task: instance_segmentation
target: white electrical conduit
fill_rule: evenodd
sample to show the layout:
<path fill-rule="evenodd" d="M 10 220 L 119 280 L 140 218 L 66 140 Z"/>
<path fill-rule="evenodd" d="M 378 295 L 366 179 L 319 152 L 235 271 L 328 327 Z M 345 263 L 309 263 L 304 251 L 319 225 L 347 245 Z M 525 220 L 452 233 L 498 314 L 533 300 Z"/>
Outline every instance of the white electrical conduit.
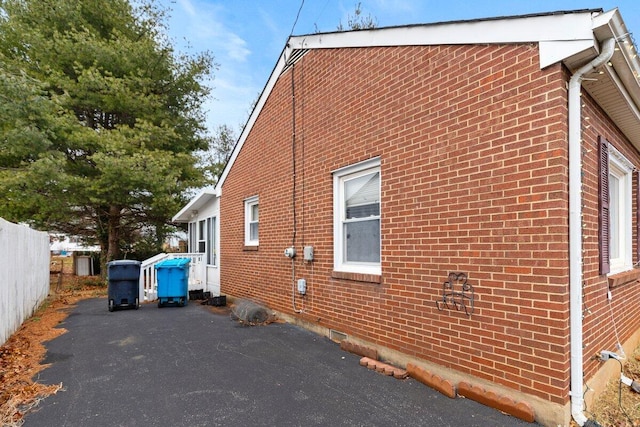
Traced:
<path fill-rule="evenodd" d="M 571 402 L 571 413 L 574 420 L 581 426 L 587 422 L 587 418 L 584 414 L 583 380 L 583 357 L 582 290 L 583 273 L 582 268 L 582 179 L 581 104 L 580 97 L 582 77 L 587 73 L 608 62 L 614 53 L 615 39 L 609 38 L 603 42 L 600 54 L 592 61 L 578 70 L 571 78 L 569 84 L 568 103 L 569 125 L 569 217 L 570 293 L 570 336 Z"/>

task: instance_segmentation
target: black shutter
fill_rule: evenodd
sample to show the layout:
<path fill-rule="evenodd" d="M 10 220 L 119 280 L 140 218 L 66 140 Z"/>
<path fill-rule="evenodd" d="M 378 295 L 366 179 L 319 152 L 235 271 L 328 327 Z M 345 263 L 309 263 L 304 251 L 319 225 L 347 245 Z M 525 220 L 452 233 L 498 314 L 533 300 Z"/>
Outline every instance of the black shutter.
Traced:
<path fill-rule="evenodd" d="M 599 204 L 599 273 L 603 275 L 610 272 L 610 227 L 609 204 L 610 200 L 609 191 L 609 172 L 608 149 L 608 141 L 600 135 L 598 139 L 599 169 L 599 192 L 598 194 Z"/>

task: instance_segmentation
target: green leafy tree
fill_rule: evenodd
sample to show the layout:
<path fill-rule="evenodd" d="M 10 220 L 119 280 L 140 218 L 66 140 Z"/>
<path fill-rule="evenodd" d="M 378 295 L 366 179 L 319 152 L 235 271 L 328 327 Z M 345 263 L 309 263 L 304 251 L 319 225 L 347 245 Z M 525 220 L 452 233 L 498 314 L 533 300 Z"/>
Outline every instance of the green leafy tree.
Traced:
<path fill-rule="evenodd" d="M 202 83 L 216 66 L 209 52 L 191 56 L 177 55 L 165 34 L 165 11 L 152 3 L 143 3 L 135 8 L 126 0 L 0 0 L 0 166 L 0 215 L 12 221 L 25 221 L 37 228 L 81 236 L 87 241 L 100 243 L 106 261 L 119 258 L 123 247 L 131 246 L 140 235 L 153 235 L 159 247 L 170 228 L 169 219 L 185 202 L 185 190 L 203 185 L 203 171 L 197 167 L 197 152 L 206 149 L 209 143 L 204 124 L 202 104 L 210 92 Z"/>

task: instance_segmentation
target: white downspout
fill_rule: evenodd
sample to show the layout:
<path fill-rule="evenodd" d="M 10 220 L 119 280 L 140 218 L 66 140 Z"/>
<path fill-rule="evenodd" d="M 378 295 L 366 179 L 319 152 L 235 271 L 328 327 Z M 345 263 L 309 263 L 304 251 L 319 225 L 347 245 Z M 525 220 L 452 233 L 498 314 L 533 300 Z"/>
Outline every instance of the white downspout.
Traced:
<path fill-rule="evenodd" d="M 615 38 L 609 38 L 603 42 L 601 52 L 594 60 L 579 69 L 570 79 L 568 96 L 569 134 L 569 246 L 570 264 L 569 268 L 570 276 L 570 333 L 571 405 L 571 413 L 574 420 L 582 427 L 587 421 L 587 417 L 584 415 L 583 380 L 583 359 L 582 288 L 583 273 L 582 268 L 582 178 L 581 105 L 580 94 L 583 75 L 595 69 L 608 61 L 613 55 L 615 43 Z"/>

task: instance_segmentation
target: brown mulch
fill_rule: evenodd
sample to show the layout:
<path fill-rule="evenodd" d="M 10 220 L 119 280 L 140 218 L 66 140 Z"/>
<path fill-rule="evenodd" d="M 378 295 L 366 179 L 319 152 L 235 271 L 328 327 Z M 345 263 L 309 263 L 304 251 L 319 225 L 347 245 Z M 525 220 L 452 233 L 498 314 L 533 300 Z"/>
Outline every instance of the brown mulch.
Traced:
<path fill-rule="evenodd" d="M 37 381 L 37 374 L 48 366 L 42 364 L 46 354 L 45 343 L 66 332 L 63 328 L 56 327 L 68 316 L 70 310 L 79 300 L 106 295 L 107 288 L 104 279 L 97 277 L 79 277 L 69 274 L 65 264 L 64 273 L 60 274 L 59 263 L 58 270 L 53 262 L 50 284 L 50 294 L 34 315 L 24 322 L 21 326 L 0 348 L 0 425 L 7 427 L 22 425 L 24 415 L 39 404 L 42 399 L 58 392 L 63 388 L 63 384 L 46 385 Z"/>
<path fill-rule="evenodd" d="M 628 386 L 620 383 L 618 375 L 608 383 L 606 390 L 595 403 L 593 408 L 585 413 L 594 419 L 603 427 L 640 427 L 640 394 L 635 392 Z M 627 359 L 623 361 L 623 371 L 624 375 L 633 380 L 640 381 L 640 347 L 635 350 L 633 355 L 627 355 Z M 618 364 L 616 360 L 609 360 L 603 363 L 611 363 Z"/>

